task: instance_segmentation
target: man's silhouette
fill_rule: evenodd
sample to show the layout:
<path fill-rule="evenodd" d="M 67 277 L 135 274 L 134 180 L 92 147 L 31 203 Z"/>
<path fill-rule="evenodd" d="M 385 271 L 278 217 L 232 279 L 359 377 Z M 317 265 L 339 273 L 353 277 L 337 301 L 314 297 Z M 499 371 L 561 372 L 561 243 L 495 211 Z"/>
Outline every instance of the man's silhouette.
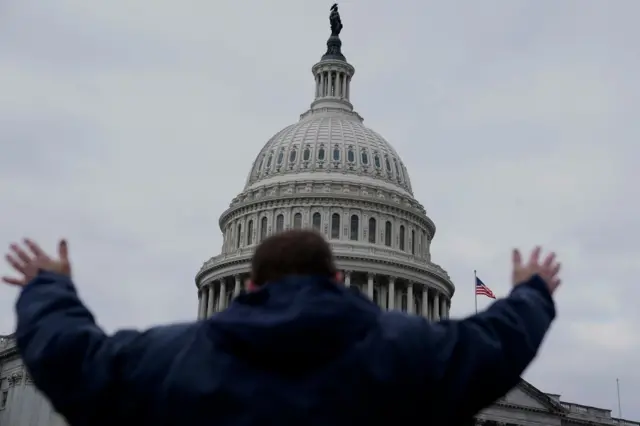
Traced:
<path fill-rule="evenodd" d="M 539 247 L 524 265 L 517 250 L 513 256 L 513 290 L 507 298 L 497 301 L 486 311 L 463 320 L 446 320 L 430 324 L 425 318 L 385 311 L 355 290 L 341 285 L 329 244 L 316 232 L 299 230 L 281 233 L 264 240 L 253 256 L 249 291 L 238 296 L 227 310 L 202 321 L 153 328 L 147 331 L 121 331 L 109 337 L 96 324 L 91 313 L 79 299 L 71 279 L 71 270 L 66 242 L 60 242 L 58 259 L 49 258 L 33 241 L 25 240 L 26 250 L 14 243 L 7 260 L 21 276 L 3 281 L 24 287 L 17 303 L 17 345 L 36 385 L 71 425 L 110 425 L 121 424 L 194 426 L 203 425 L 276 425 L 280 426 L 329 425 L 408 424 L 414 420 L 429 425 L 454 425 L 466 422 L 516 385 L 522 372 L 533 359 L 556 312 L 551 296 L 558 286 L 558 269 L 553 253 L 541 263 Z"/>

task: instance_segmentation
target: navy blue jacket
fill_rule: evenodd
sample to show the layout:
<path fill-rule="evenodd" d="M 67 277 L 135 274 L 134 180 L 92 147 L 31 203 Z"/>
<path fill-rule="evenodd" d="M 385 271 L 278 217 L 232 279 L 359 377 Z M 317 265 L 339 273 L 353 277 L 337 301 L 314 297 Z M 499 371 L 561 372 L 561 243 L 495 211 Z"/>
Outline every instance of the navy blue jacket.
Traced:
<path fill-rule="evenodd" d="M 227 310 L 199 322 L 153 328 L 147 331 L 121 331 L 109 337 L 97 326 L 91 313 L 80 300 L 70 278 L 43 272 L 25 287 L 17 303 L 17 341 L 20 353 L 38 388 L 46 395 L 70 424 L 95 426 L 121 424 L 197 426 L 201 425 L 284 426 L 317 425 L 363 425 L 375 423 L 445 425 L 462 423 L 514 387 L 524 369 L 532 361 L 555 314 L 554 304 L 544 283 L 537 277 L 513 290 L 508 298 L 495 302 L 487 311 L 463 320 L 430 321 L 398 312 L 385 312 L 355 290 L 315 277 L 293 277 L 266 286 L 260 291 L 239 295 Z"/>

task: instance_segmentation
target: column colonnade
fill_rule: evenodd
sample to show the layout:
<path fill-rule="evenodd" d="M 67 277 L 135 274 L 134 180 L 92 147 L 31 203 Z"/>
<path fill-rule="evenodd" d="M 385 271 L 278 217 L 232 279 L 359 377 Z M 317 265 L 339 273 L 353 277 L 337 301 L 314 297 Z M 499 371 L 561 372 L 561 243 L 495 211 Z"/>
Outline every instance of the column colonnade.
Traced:
<path fill-rule="evenodd" d="M 345 270 L 344 275 L 344 284 L 348 287 L 355 287 L 370 298 L 384 310 L 397 310 L 422 316 L 432 321 L 449 318 L 451 302 L 445 293 L 427 283 L 414 281 L 403 278 L 360 271 Z M 237 275 L 229 276 L 209 282 L 200 289 L 198 296 L 199 300 L 198 319 L 204 319 L 227 308 L 231 302 L 244 288 L 244 283 L 247 277 L 246 273 Z"/>

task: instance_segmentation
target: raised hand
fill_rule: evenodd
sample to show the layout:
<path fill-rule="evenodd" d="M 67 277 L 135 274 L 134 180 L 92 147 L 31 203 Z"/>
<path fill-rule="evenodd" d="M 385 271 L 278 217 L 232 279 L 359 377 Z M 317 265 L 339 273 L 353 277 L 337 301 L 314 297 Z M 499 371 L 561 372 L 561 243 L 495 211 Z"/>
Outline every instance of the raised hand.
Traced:
<path fill-rule="evenodd" d="M 533 276 L 537 274 L 545 281 L 552 295 L 560 284 L 561 280 L 558 276 L 560 270 L 561 264 L 556 261 L 556 256 L 553 252 L 547 255 L 542 263 L 540 261 L 541 247 L 536 247 L 531 254 L 527 263 L 523 265 L 521 253 L 516 249 L 513 250 L 513 272 L 512 281 L 514 286 L 526 282 Z"/>
<path fill-rule="evenodd" d="M 3 277 L 2 281 L 8 284 L 20 286 L 24 286 L 37 276 L 40 270 L 71 276 L 71 267 L 68 255 L 68 246 L 65 240 L 60 241 L 58 247 L 58 259 L 53 259 L 44 252 L 38 244 L 29 239 L 25 239 L 24 242 L 25 249 L 16 243 L 10 244 L 10 252 L 5 257 L 10 266 L 18 273 L 19 277 Z"/>

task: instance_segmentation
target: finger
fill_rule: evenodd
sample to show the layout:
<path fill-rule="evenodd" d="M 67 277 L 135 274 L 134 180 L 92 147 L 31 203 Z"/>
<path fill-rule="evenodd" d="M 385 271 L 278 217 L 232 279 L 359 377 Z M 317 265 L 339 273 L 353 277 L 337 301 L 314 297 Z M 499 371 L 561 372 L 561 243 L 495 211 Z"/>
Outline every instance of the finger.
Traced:
<path fill-rule="evenodd" d="M 557 255 L 553 252 L 546 256 L 543 266 L 546 270 L 547 269 L 551 268 L 555 260 L 556 256 Z"/>
<path fill-rule="evenodd" d="M 11 250 L 12 250 L 20 261 L 26 264 L 32 263 L 33 259 L 17 244 L 14 243 L 10 245 Z"/>
<path fill-rule="evenodd" d="M 532 252 L 530 256 L 529 263 L 530 264 L 535 265 L 539 264 L 540 253 L 541 251 L 541 247 L 537 246 Z"/>
<path fill-rule="evenodd" d="M 59 257 L 62 262 L 68 263 L 68 245 L 66 240 L 62 239 L 59 243 L 58 252 Z"/>
<path fill-rule="evenodd" d="M 45 252 L 41 249 L 39 245 L 32 240 L 27 238 L 24 241 L 34 255 L 38 258 L 44 259 L 48 259 L 49 258 Z"/>
<path fill-rule="evenodd" d="M 512 256 L 512 262 L 514 267 L 521 267 L 522 265 L 522 257 L 520 251 L 517 249 L 513 249 Z"/>
<path fill-rule="evenodd" d="M 561 264 L 559 263 L 553 267 L 553 268 L 551 272 L 551 276 L 553 277 L 557 276 L 561 268 Z"/>
<path fill-rule="evenodd" d="M 11 285 L 22 286 L 25 284 L 24 280 L 18 279 L 11 277 L 5 277 L 7 276 L 1 278 L 3 282 Z"/>
<path fill-rule="evenodd" d="M 18 261 L 17 259 L 12 256 L 8 254 L 5 257 L 5 258 L 12 268 L 19 272 L 23 274 L 25 273 L 25 266 Z"/>

